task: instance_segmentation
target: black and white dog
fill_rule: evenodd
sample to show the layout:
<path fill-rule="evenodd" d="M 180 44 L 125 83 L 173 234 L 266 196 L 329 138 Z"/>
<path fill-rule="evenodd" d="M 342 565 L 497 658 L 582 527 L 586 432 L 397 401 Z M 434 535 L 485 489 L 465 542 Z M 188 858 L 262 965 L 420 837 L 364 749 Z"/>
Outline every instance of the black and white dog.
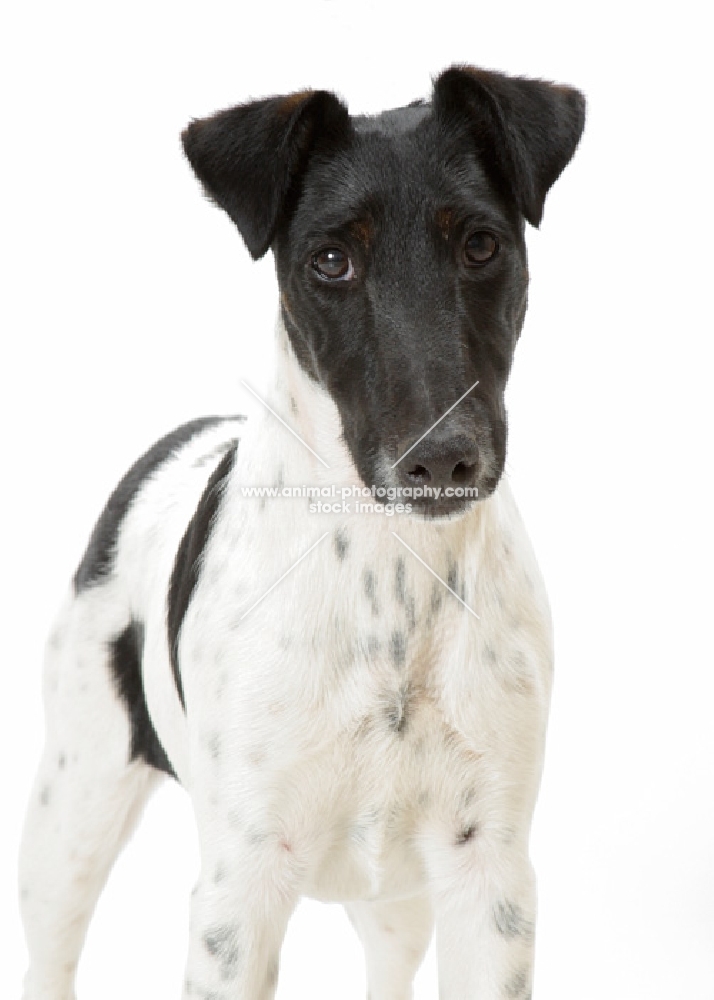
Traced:
<path fill-rule="evenodd" d="M 404 1000 L 436 925 L 441 1000 L 497 1000 L 531 996 L 535 898 L 527 840 L 540 777 L 551 680 L 551 633 L 544 589 L 503 472 L 506 449 L 505 385 L 527 306 L 525 223 L 539 224 L 547 191 L 572 157 L 584 124 L 584 99 L 572 88 L 455 66 L 436 79 L 431 100 L 370 117 L 352 117 L 333 93 L 308 91 L 256 101 L 190 124 L 183 137 L 187 157 L 210 196 L 231 216 L 254 259 L 273 249 L 280 288 L 279 371 L 261 417 L 197 419 L 161 440 L 126 474 L 97 523 L 48 647 L 46 678 L 47 743 L 27 819 L 21 859 L 21 897 L 30 955 L 24 1000 L 70 1000 L 85 930 L 107 874 L 157 781 L 169 773 L 189 791 L 195 809 L 203 865 L 192 905 L 185 999 L 265 1000 L 274 994 L 285 926 L 301 895 L 344 903 L 365 947 L 370 1000 Z"/>

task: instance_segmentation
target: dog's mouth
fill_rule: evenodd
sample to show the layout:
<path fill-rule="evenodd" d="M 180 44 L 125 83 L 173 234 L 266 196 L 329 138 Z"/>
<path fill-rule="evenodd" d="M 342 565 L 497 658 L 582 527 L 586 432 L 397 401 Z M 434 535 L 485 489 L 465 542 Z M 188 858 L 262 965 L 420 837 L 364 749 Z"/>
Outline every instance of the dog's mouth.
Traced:
<path fill-rule="evenodd" d="M 435 498 L 420 498 L 409 500 L 411 515 L 421 520 L 431 521 L 444 520 L 452 520 L 460 518 L 472 510 L 479 501 L 480 497 L 441 497 Z"/>

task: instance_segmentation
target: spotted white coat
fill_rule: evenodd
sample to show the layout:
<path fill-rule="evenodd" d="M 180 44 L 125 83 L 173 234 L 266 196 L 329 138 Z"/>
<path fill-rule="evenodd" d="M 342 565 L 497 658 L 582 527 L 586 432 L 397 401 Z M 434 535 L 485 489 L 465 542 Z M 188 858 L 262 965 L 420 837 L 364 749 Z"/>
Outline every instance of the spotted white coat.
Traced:
<path fill-rule="evenodd" d="M 202 858 L 201 875 L 193 900 L 184 1000 L 269 1000 L 276 986 L 280 946 L 288 919 L 301 895 L 344 903 L 365 947 L 370 1000 L 404 1000 L 436 923 L 441 1000 L 527 998 L 531 989 L 535 894 L 527 840 L 540 777 L 551 676 L 551 641 L 547 597 L 507 481 L 461 518 L 434 523 L 401 516 L 311 514 L 308 498 L 261 501 L 241 495 L 244 485 L 359 484 L 331 397 L 302 374 L 279 322 L 280 364 L 270 405 L 326 463 L 329 471 L 268 410 L 246 422 L 227 420 L 197 433 L 142 483 L 121 525 L 111 573 L 91 586 L 70 593 L 48 644 L 45 683 L 48 740 L 27 818 L 21 865 L 22 906 L 31 955 L 24 1000 L 70 1000 L 85 930 L 108 870 L 161 775 L 141 760 L 130 761 L 131 730 L 108 660 L 109 643 L 134 619 L 144 624 L 144 694 L 154 729 L 195 809 Z M 178 650 L 185 711 L 172 673 L 167 635 L 167 594 L 177 549 L 212 472 L 235 437 L 240 441 L 200 563 L 200 573 L 181 627 Z M 324 534 L 322 541 L 257 604 L 258 599 Z M 394 536 L 393 532 L 479 616 L 472 613 Z"/>

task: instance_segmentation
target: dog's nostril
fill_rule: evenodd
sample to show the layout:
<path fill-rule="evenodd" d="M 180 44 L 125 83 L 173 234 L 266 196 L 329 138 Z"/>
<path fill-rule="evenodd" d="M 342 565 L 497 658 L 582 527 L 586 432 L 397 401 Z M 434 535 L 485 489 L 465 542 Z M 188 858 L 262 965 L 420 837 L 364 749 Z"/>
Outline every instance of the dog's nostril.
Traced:
<path fill-rule="evenodd" d="M 470 487 L 476 482 L 479 466 L 479 453 L 475 438 L 464 432 L 429 436 L 413 445 L 408 445 L 405 454 L 406 461 L 397 467 L 396 473 L 402 486 L 427 490 L 442 490 L 454 487 Z M 406 459 L 406 455 L 413 447 L 414 451 Z"/>
<path fill-rule="evenodd" d="M 424 483 L 430 481 L 432 477 L 430 471 L 422 465 L 418 464 L 411 469 L 407 471 L 407 475 L 413 482 L 420 483 Z"/>
<path fill-rule="evenodd" d="M 452 471 L 451 478 L 454 483 L 463 485 L 469 483 L 473 479 L 475 470 L 475 463 L 469 464 L 459 461 Z"/>

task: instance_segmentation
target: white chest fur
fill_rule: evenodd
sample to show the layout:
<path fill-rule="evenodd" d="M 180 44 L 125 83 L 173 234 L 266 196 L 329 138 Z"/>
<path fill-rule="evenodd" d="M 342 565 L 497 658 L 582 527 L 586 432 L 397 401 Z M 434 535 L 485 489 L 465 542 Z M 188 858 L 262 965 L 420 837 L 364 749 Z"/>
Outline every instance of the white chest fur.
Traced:
<path fill-rule="evenodd" d="M 275 839 L 300 860 L 304 891 L 324 899 L 372 898 L 413 893 L 422 880 L 422 842 L 447 842 L 479 832 L 502 839 L 514 828 L 509 818 L 532 809 L 539 777 L 550 681 L 550 642 L 547 606 L 535 563 L 507 485 L 461 520 L 438 524 L 365 513 L 316 514 L 308 497 L 262 500 L 244 495 L 246 485 L 299 487 L 359 482 L 339 440 L 338 419 L 328 398 L 289 366 L 290 388 L 307 442 L 331 464 L 328 471 L 269 414 L 242 430 L 237 463 L 224 495 L 180 636 L 181 671 L 189 715 L 184 719 L 175 699 L 167 711 L 165 655 L 146 685 L 162 737 L 196 803 L 223 849 L 236 838 Z"/>

